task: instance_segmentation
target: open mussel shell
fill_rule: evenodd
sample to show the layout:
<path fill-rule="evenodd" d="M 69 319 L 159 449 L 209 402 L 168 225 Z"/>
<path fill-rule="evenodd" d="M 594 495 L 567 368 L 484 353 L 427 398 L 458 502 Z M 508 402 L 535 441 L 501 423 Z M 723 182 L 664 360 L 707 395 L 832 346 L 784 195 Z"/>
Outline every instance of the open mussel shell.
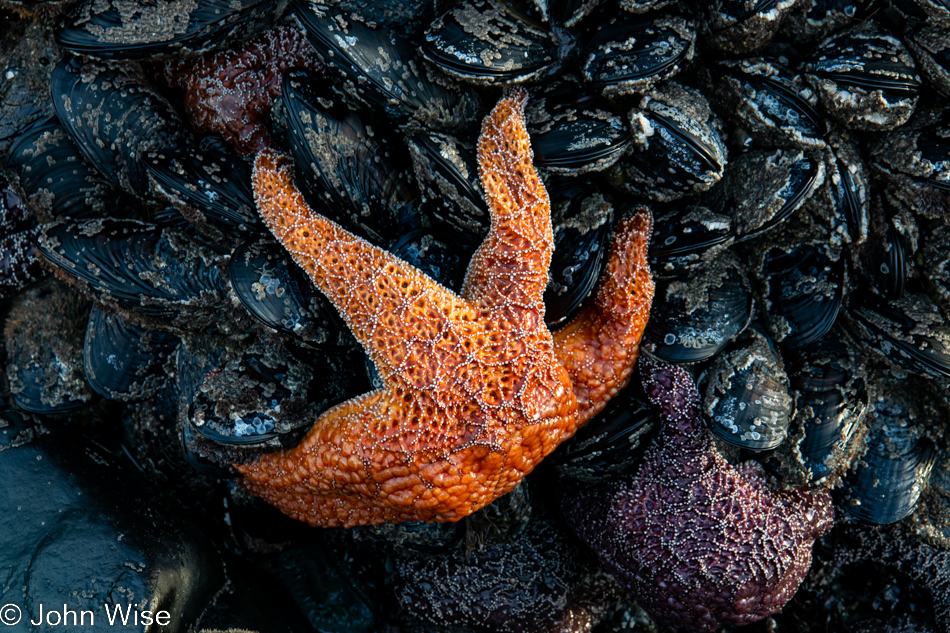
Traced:
<path fill-rule="evenodd" d="M 914 27 L 908 30 L 904 42 L 913 54 L 919 64 L 925 79 L 945 97 L 950 97 L 950 35 L 946 27 L 940 27 L 932 25 Z"/>
<path fill-rule="evenodd" d="M 270 16 L 276 3 L 275 0 L 204 0 L 192 3 L 182 3 L 171 0 L 158 0 L 154 2 L 142 2 L 138 0 L 85 0 L 70 15 L 56 34 L 56 42 L 65 49 L 77 54 L 104 59 L 139 59 L 157 55 L 176 54 L 182 52 L 200 52 L 220 43 L 233 35 L 243 36 L 256 25 Z"/>
<path fill-rule="evenodd" d="M 62 273 L 79 284 L 82 290 L 91 294 L 104 306 L 144 325 L 161 329 L 202 330 L 215 320 L 214 312 L 223 298 L 222 287 L 218 266 L 220 257 L 177 231 L 134 220 L 99 219 L 67 222 L 46 226 L 39 239 L 40 249 L 44 257 Z"/>
<path fill-rule="evenodd" d="M 619 160 L 630 144 L 630 138 L 620 116 L 614 114 L 609 103 L 598 95 L 591 94 L 571 82 L 561 82 L 531 101 L 527 115 L 535 164 L 550 172 L 567 175 L 579 175 L 605 169 Z"/>
<path fill-rule="evenodd" d="M 308 343 L 316 345 L 333 345 L 344 326 L 340 318 L 326 299 L 313 285 L 303 270 L 292 261 L 284 248 L 269 238 L 255 242 L 242 243 L 231 255 L 228 271 L 230 287 L 248 312 L 260 322 L 277 331 L 286 333 Z"/>
<path fill-rule="evenodd" d="M 481 242 L 489 230 L 490 220 L 479 177 L 475 148 L 450 135 L 425 130 L 409 136 L 406 140 L 413 163 L 415 176 L 433 223 L 464 248 L 474 250 Z"/>
<path fill-rule="evenodd" d="M 142 74 L 129 67 L 94 61 L 83 63 L 77 57 L 62 61 L 54 68 L 51 79 L 51 91 L 54 108 L 61 123 L 84 157 L 110 182 L 141 197 L 148 197 L 149 183 L 143 157 L 150 152 L 182 146 L 188 142 L 188 135 L 170 103 L 151 88 Z"/>
<path fill-rule="evenodd" d="M 848 310 L 850 325 L 856 338 L 869 348 L 889 361 L 912 372 L 936 378 L 950 378 L 950 323 L 935 304 L 925 295 L 907 292 L 902 297 L 888 301 L 867 293 L 859 299 L 852 300 Z"/>
<path fill-rule="evenodd" d="M 551 32 L 504 0 L 465 0 L 435 20 L 427 31 L 420 47 L 423 57 L 449 75 L 459 80 L 477 85 L 518 83 L 535 79 L 550 71 L 557 60 L 557 42 Z"/>
<path fill-rule="evenodd" d="M 935 445 L 926 435 L 930 426 L 941 423 L 941 414 L 929 400 L 934 396 L 921 385 L 915 385 L 902 380 L 881 380 L 876 383 L 877 394 L 866 418 L 868 430 L 866 451 L 845 479 L 839 506 L 852 517 L 872 523 L 887 524 L 901 520 L 912 512 L 927 485 L 936 456 Z"/>
<path fill-rule="evenodd" d="M 634 382 L 612 398 L 603 410 L 593 418 L 570 439 L 559 447 L 549 458 L 560 473 L 581 481 L 596 482 L 637 470 L 644 453 L 659 427 L 658 416 L 646 400 L 638 383 Z"/>
<path fill-rule="evenodd" d="M 786 354 L 785 358 L 789 372 L 792 392 L 795 400 L 793 423 L 794 446 L 789 452 L 797 454 L 807 472 L 802 483 L 821 480 L 844 473 L 863 449 L 866 429 L 864 422 L 870 403 L 870 394 L 865 371 L 866 359 L 855 354 L 851 345 L 842 339 L 841 333 L 837 331 L 806 347 Z"/>
<path fill-rule="evenodd" d="M 146 329 L 124 321 L 119 316 L 106 314 L 95 303 L 89 315 L 83 347 L 83 364 L 87 381 L 93 390 L 109 399 L 133 402 L 151 397 L 165 387 L 168 376 L 166 364 L 179 342 L 178 337 L 169 333 Z"/>
<path fill-rule="evenodd" d="M 752 327 L 715 359 L 707 374 L 703 407 L 710 429 L 714 435 L 730 444 L 754 451 L 773 450 L 784 440 L 787 434 L 792 412 L 792 400 L 789 390 L 789 380 L 781 357 L 772 341 L 756 327 Z"/>
<path fill-rule="evenodd" d="M 599 193 L 590 191 L 572 181 L 555 182 L 549 181 L 549 192 L 552 199 L 553 217 L 554 251 L 549 269 L 549 279 L 543 298 L 545 305 L 545 321 L 550 329 L 564 325 L 578 313 L 584 301 L 593 291 L 600 276 L 609 248 L 614 209 L 609 200 Z"/>
<path fill-rule="evenodd" d="M 828 127 L 824 118 L 805 95 L 812 92 L 800 79 L 784 67 L 762 59 L 748 60 L 723 62 L 705 71 L 705 82 L 712 88 L 711 99 L 718 112 L 746 130 L 756 141 L 767 146 L 792 146 L 804 149 L 824 147 Z"/>
<path fill-rule="evenodd" d="M 646 90 L 655 84 L 671 77 L 680 71 L 694 56 L 696 33 L 692 25 L 681 17 L 669 16 L 654 18 L 617 15 L 601 20 L 583 45 L 586 55 L 581 62 L 581 70 L 584 80 L 609 97 L 624 95 Z"/>
<path fill-rule="evenodd" d="M 907 122 L 916 106 L 920 87 L 920 81 L 911 55 L 898 39 L 859 27 L 833 36 L 821 43 L 815 56 L 805 67 L 806 76 L 815 88 L 824 107 L 831 115 L 850 128 L 858 130 L 888 130 Z"/>
<path fill-rule="evenodd" d="M 718 252 L 732 244 L 735 236 L 731 217 L 716 213 L 702 205 L 684 205 L 676 203 L 669 206 L 667 211 L 662 207 L 654 211 L 655 218 L 649 253 L 651 266 L 655 271 L 668 273 L 677 270 L 686 270 L 700 266 L 716 256 Z"/>
<path fill-rule="evenodd" d="M 11 146 L 5 166 L 16 180 L 32 213 L 42 221 L 51 221 L 58 218 L 79 218 L 115 214 L 124 206 L 119 204 L 120 196 L 90 164 L 84 160 L 80 152 L 56 118 L 37 121 L 20 135 Z"/>
<path fill-rule="evenodd" d="M 767 45 L 778 31 L 784 18 L 788 14 L 799 4 L 799 0 L 718 0 L 709 6 L 709 19 L 707 23 L 712 34 L 709 43 L 719 50 L 730 53 L 747 53 L 761 48 Z"/>
<path fill-rule="evenodd" d="M 763 250 L 758 258 L 757 275 L 762 287 L 769 330 L 774 340 L 780 344 L 783 350 L 797 349 L 813 343 L 830 331 L 840 311 L 845 290 L 846 260 L 840 256 L 835 257 L 819 245 L 806 243 L 790 244 L 783 243 Z"/>
<path fill-rule="evenodd" d="M 724 250 L 719 256 L 697 270 L 690 270 L 671 277 L 657 277 L 655 298 L 650 320 L 645 331 L 642 346 L 649 352 L 664 361 L 674 363 L 695 363 L 712 357 L 726 347 L 750 323 L 753 307 L 752 291 L 747 277 L 737 257 L 730 251 Z"/>
<path fill-rule="evenodd" d="M 734 218 L 738 239 L 745 240 L 758 236 L 772 229 L 784 221 L 800 208 L 823 182 L 825 173 L 824 162 L 799 150 L 756 150 L 745 152 L 731 162 L 722 181 L 712 195 L 720 203 L 724 213 L 731 213 Z"/>
<path fill-rule="evenodd" d="M 301 187 L 310 204 L 316 209 L 378 245 L 383 246 L 407 230 L 421 227 L 420 196 L 407 169 L 409 160 L 396 154 L 402 148 L 380 136 L 360 114 L 349 112 L 330 113 L 319 106 L 321 94 L 318 88 L 321 77 L 311 71 L 296 69 L 285 74 L 282 91 L 290 127 L 291 150 L 296 162 Z"/>
<path fill-rule="evenodd" d="M 228 150 L 210 143 L 202 143 L 200 147 L 186 147 L 148 154 L 145 165 L 158 193 L 175 205 L 187 219 L 204 233 L 221 241 L 259 233 L 265 229 L 256 211 L 251 183 L 251 166 Z"/>
<path fill-rule="evenodd" d="M 375 30 L 361 23 L 338 16 L 315 0 L 292 0 L 291 5 L 319 59 L 327 69 L 327 74 L 338 80 L 342 94 L 360 107 L 383 112 L 392 120 L 401 123 L 414 119 L 425 123 L 435 129 L 445 130 L 460 125 L 465 125 L 475 118 L 476 100 L 465 92 L 454 91 L 430 80 L 426 70 L 416 56 L 412 44 L 383 29 Z"/>
<path fill-rule="evenodd" d="M 13 401 L 21 409 L 40 414 L 59 413 L 74 411 L 90 403 L 95 397 L 84 377 L 80 342 L 90 303 L 83 300 L 77 301 L 73 293 L 62 283 L 50 279 L 19 294 L 14 300 L 4 324 L 4 336 L 6 348 L 6 375 Z"/>
<path fill-rule="evenodd" d="M 654 200 L 664 201 L 675 200 L 691 194 L 706 191 L 720 180 L 726 167 L 727 151 L 720 134 L 721 122 L 712 112 L 706 99 L 696 90 L 668 81 L 644 97 L 628 115 L 633 143 L 630 153 L 610 170 L 613 183 L 631 193 Z"/>

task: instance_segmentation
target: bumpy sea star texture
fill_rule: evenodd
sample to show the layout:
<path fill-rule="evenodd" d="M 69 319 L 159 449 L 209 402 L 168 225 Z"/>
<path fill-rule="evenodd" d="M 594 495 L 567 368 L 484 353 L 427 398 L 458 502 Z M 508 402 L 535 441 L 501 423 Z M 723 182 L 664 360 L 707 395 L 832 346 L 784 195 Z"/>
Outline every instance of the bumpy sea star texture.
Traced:
<path fill-rule="evenodd" d="M 302 32 L 289 27 L 279 27 L 261 33 L 238 48 L 209 53 L 196 59 L 168 61 L 164 67 L 165 79 L 169 85 L 184 91 L 183 103 L 186 117 L 200 131 L 221 134 L 241 155 L 250 155 L 270 145 L 271 140 L 265 124 L 270 114 L 274 98 L 280 95 L 282 74 L 294 66 L 319 71 L 319 66 L 314 60 L 313 51 Z"/>
<path fill-rule="evenodd" d="M 659 407 L 663 425 L 660 436 L 647 453 L 636 477 L 566 491 L 562 499 L 565 514 L 577 534 L 594 550 L 607 568 L 616 575 L 636 600 L 660 622 L 684 629 L 710 631 L 726 624 L 744 625 L 776 612 L 791 598 L 810 566 L 813 541 L 833 525 L 833 510 L 828 490 L 777 492 L 768 489 L 762 468 L 752 461 L 733 469 L 715 449 L 702 423 L 697 389 L 685 369 L 642 357 L 639 364 L 644 387 L 650 402 Z"/>
<path fill-rule="evenodd" d="M 575 337 L 562 339 L 558 347 L 566 355 L 567 369 L 557 360 L 553 338 L 544 325 L 542 299 L 553 243 L 548 196 L 534 168 L 523 116 L 525 92 L 502 99 L 483 124 L 478 146 L 480 174 L 493 221 L 489 234 L 472 259 L 461 296 L 446 289 L 407 264 L 311 211 L 293 185 L 291 160 L 267 149 L 257 156 L 253 179 L 256 200 L 264 222 L 338 309 L 377 367 L 386 388 L 341 404 L 321 415 L 300 445 L 286 452 L 264 455 L 255 463 L 237 467 L 247 488 L 291 516 L 318 526 L 346 526 L 408 520 L 458 520 L 509 491 L 562 441 L 573 435 L 579 418 L 571 375 L 591 383 L 601 375 L 604 394 L 582 385 L 587 411 L 599 408 L 590 398 L 619 390 L 635 359 L 637 340 L 627 340 L 631 332 L 642 332 L 653 289 L 632 287 L 642 281 L 650 219 L 643 211 L 621 225 L 610 258 L 629 258 L 630 264 L 615 262 L 608 268 L 607 290 L 619 296 L 580 318 Z M 585 359 L 572 350 L 588 336 L 592 352 Z M 615 335 L 626 347 L 620 355 L 607 337 Z M 616 317 L 633 322 L 623 326 L 612 323 Z"/>

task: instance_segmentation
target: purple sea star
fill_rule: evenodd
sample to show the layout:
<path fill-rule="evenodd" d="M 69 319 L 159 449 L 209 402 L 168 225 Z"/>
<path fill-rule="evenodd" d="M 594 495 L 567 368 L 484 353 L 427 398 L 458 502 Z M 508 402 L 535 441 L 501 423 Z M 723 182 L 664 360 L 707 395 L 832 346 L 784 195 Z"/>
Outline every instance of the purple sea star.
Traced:
<path fill-rule="evenodd" d="M 754 461 L 732 468 L 713 446 L 702 424 L 697 388 L 685 369 L 642 357 L 639 363 L 644 388 L 651 403 L 659 407 L 663 425 L 659 438 L 648 451 L 637 476 L 566 492 L 562 500 L 565 515 L 579 537 L 588 544 L 643 608 L 662 623 L 695 631 L 711 631 L 725 624 L 744 625 L 779 611 L 794 593 L 810 566 L 813 541 L 833 526 L 833 510 L 828 490 L 779 492 L 768 489 L 762 468 Z"/>

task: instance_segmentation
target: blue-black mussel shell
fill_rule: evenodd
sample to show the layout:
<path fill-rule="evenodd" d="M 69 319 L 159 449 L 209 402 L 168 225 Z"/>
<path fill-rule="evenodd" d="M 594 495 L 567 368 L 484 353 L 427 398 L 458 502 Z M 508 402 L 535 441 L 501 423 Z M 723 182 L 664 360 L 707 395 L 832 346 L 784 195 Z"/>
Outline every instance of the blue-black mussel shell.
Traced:
<path fill-rule="evenodd" d="M 410 161 L 403 153 L 403 148 L 381 135 L 382 129 L 366 115 L 339 109 L 329 112 L 321 106 L 320 78 L 315 72 L 296 69 L 284 74 L 283 92 L 290 129 L 290 143 L 299 176 L 298 181 L 305 196 L 313 208 L 378 245 L 385 247 L 397 236 L 408 230 L 421 227 L 422 222 L 419 208 L 421 197 L 411 178 Z"/>
<path fill-rule="evenodd" d="M 104 313 L 98 306 L 93 305 L 89 315 L 83 347 L 83 362 L 86 378 L 93 390 L 109 399 L 134 402 L 149 398 L 165 387 L 168 376 L 168 362 L 179 342 L 178 337 L 167 332 L 146 329 L 124 321 L 121 317 Z"/>
<path fill-rule="evenodd" d="M 647 351 L 665 361 L 676 363 L 695 363 L 710 358 L 725 348 L 751 321 L 754 302 L 750 283 L 736 255 L 724 249 L 720 255 L 699 269 L 680 272 L 669 276 L 658 276 L 651 318 L 645 331 L 642 344 Z"/>
<path fill-rule="evenodd" d="M 96 61 L 81 62 L 77 57 L 61 61 L 54 69 L 51 80 L 51 92 L 54 109 L 61 123 L 84 157 L 111 183 L 141 197 L 149 197 L 149 183 L 144 157 L 150 152 L 180 147 L 189 143 L 189 135 L 171 104 L 150 86 L 142 73 L 129 66 Z"/>
<path fill-rule="evenodd" d="M 200 2 L 184 3 L 162 0 L 143 2 L 139 0 L 85 0 L 75 9 L 56 33 L 56 40 L 59 45 L 76 54 L 103 59 L 138 59 L 159 55 L 168 55 L 206 50 L 233 36 L 244 36 L 259 23 L 267 21 L 276 4 L 275 0 L 204 0 Z"/>
<path fill-rule="evenodd" d="M 265 228 L 256 211 L 251 184 L 251 166 L 224 146 L 215 144 L 211 138 L 203 140 L 197 147 L 187 146 L 150 153 L 145 159 L 145 166 L 157 192 L 177 207 L 186 218 L 204 234 L 220 242 L 227 242 L 237 238 L 261 233 Z"/>
<path fill-rule="evenodd" d="M 44 257 L 60 271 L 107 308 L 143 325 L 160 329 L 201 331 L 216 322 L 224 294 L 219 269 L 221 257 L 177 230 L 134 220 L 99 219 L 63 222 L 46 226 L 40 238 L 40 249 Z"/>
<path fill-rule="evenodd" d="M 427 31 L 420 46 L 420 51 L 424 58 L 452 77 L 472 84 L 510 84 L 536 79 L 550 70 L 557 60 L 557 39 L 540 21 L 533 19 L 514 5 L 503 0 L 464 0 L 436 20 Z"/>

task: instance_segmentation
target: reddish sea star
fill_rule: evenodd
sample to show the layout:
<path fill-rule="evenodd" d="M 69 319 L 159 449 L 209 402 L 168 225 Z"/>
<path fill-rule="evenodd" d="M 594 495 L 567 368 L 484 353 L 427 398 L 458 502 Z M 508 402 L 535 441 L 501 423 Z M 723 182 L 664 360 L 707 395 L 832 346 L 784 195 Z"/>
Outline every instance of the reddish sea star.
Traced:
<path fill-rule="evenodd" d="M 725 624 L 744 625 L 776 612 L 791 598 L 810 566 L 813 541 L 833 525 L 833 510 L 828 490 L 779 492 L 768 489 L 762 467 L 751 461 L 733 469 L 716 450 L 702 424 L 697 388 L 685 369 L 642 357 L 639 365 L 647 397 L 659 408 L 664 427 L 635 477 L 569 491 L 562 497 L 564 512 L 578 535 L 596 552 L 605 566 L 619 578 L 633 597 L 660 622 L 692 631 L 711 631 Z"/>
<path fill-rule="evenodd" d="M 378 368 L 386 387 L 342 404 L 324 413 L 297 447 L 236 467 L 244 476 L 243 485 L 294 518 L 325 527 L 409 520 L 449 521 L 460 519 L 511 490 L 547 455 L 627 381 L 653 295 L 645 248 L 651 226 L 649 212 L 640 211 L 620 224 L 613 244 L 607 273 L 596 299 L 556 342 L 544 324 L 542 299 L 553 243 L 548 196 L 532 164 L 533 157 L 523 119 L 526 92 L 518 91 L 500 101 L 484 122 L 478 145 L 480 175 L 493 220 L 489 234 L 472 259 L 460 297 L 405 263 L 310 210 L 293 184 L 291 159 L 266 149 L 256 157 L 253 182 L 258 209 L 268 226 L 341 313 Z M 584 407 L 580 419 L 572 376 Z"/>
<path fill-rule="evenodd" d="M 239 48 L 212 52 L 194 59 L 167 61 L 163 67 L 164 79 L 170 86 L 183 90 L 183 107 L 188 120 L 201 132 L 213 132 L 221 135 L 242 155 L 249 155 L 270 146 L 271 140 L 265 124 L 270 114 L 274 98 L 280 95 L 282 74 L 294 66 L 317 70 L 321 67 L 313 61 L 314 52 L 303 33 L 291 27 L 279 27 L 257 34 Z"/>

